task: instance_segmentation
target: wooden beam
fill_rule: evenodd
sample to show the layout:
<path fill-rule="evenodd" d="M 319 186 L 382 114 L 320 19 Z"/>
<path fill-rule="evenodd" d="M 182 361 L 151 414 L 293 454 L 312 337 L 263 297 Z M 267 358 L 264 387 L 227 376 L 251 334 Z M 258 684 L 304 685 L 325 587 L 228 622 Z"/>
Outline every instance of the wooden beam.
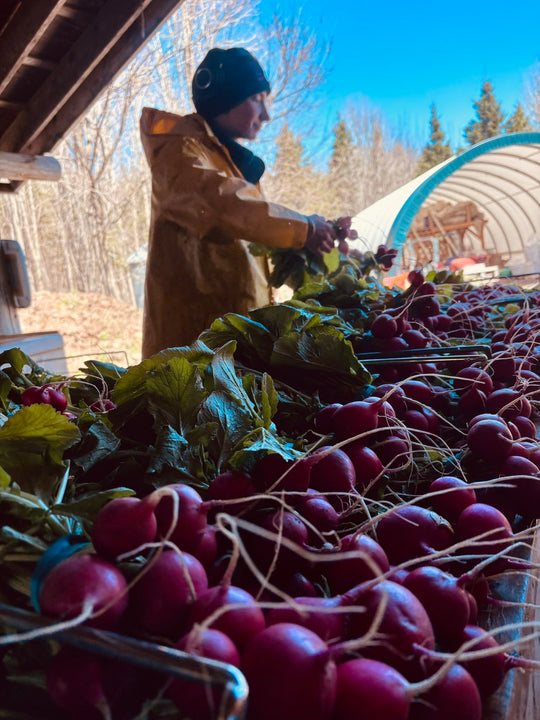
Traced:
<path fill-rule="evenodd" d="M 16 190 L 20 183 L 18 182 L 2 182 L 0 179 L 0 193 L 14 193 Z"/>
<path fill-rule="evenodd" d="M 152 0 L 145 13 L 139 15 L 125 31 L 117 38 L 113 53 L 104 55 L 82 82 L 72 89 L 68 100 L 64 102 L 51 113 L 47 123 L 43 122 L 27 139 L 23 138 L 19 141 L 17 150 L 37 154 L 51 151 L 73 125 L 86 111 L 102 91 L 134 56 L 134 48 L 139 49 L 159 28 L 180 5 L 184 0 Z M 144 39 L 140 36 L 144 31 Z"/>
<path fill-rule="evenodd" d="M 53 61 L 46 60 L 35 56 L 28 55 L 24 61 L 24 65 L 35 67 L 46 70 L 50 71 L 54 71 L 58 67 L 58 63 Z"/>
<path fill-rule="evenodd" d="M 54 157 L 49 157 L 12 153 L 0 152 L 0 178 L 4 178 L 10 180 L 38 180 L 55 181 L 59 179 L 61 174 L 61 167 L 58 161 Z"/>
<path fill-rule="evenodd" d="M 17 102 L 13 102 L 1 99 L 0 100 L 0 109 L 4 109 L 11 110 L 17 112 L 21 111 L 24 107 L 23 103 Z"/>
<path fill-rule="evenodd" d="M 53 22 L 57 11 L 67 0 L 29 0 L 25 0 L 18 9 L 18 11 L 13 17 L 9 26 L 9 42 L 0 42 L 0 93 L 6 88 L 22 65 Z"/>
<path fill-rule="evenodd" d="M 148 6 L 152 4 L 152 0 L 140 0 L 136 4 L 110 0 L 101 9 L 89 26 L 85 29 L 76 43 L 66 54 L 58 65 L 57 71 L 48 77 L 27 105 L 26 110 L 17 117 L 3 135 L 1 149 L 8 151 L 19 151 L 26 150 L 43 129 L 85 82 L 91 73 L 111 51 L 130 27 L 144 12 Z M 169 0 L 169 5 L 173 6 L 179 3 Z"/>

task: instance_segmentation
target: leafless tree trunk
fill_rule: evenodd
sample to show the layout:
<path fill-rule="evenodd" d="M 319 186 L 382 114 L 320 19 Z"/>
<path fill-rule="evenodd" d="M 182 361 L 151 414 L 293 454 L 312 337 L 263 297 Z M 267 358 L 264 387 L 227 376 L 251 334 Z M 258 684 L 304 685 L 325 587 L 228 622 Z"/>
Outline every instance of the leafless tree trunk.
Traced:
<path fill-rule="evenodd" d="M 540 62 L 537 62 L 531 71 L 530 75 L 527 79 L 525 89 L 526 98 L 525 102 L 527 111 L 535 125 L 540 128 Z"/>

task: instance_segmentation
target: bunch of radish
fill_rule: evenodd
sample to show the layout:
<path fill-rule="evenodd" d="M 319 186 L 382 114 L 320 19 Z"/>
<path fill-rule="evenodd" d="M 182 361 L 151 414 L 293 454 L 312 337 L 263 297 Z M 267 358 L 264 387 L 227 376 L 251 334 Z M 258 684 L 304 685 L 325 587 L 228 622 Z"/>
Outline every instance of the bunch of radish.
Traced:
<path fill-rule="evenodd" d="M 282 459 L 263 462 L 260 476 L 232 472 L 217 477 L 212 499 L 203 500 L 195 489 L 183 484 L 169 485 L 143 498 L 114 498 L 99 511 L 92 529 L 93 552 L 74 555 L 55 566 L 43 582 L 39 598 L 42 613 L 63 622 L 81 618 L 88 624 L 166 643 L 200 656 L 232 664 L 244 671 L 250 687 L 248 718 L 316 718 L 338 720 L 355 717 L 353 707 L 362 700 L 374 718 L 424 717 L 431 703 L 443 713 L 454 691 L 459 693 L 461 717 L 481 720 L 481 698 L 495 691 L 512 664 L 493 638 L 481 636 L 473 587 L 484 575 L 474 576 L 474 563 L 461 578 L 444 571 L 444 561 L 461 559 L 452 546 L 493 533 L 496 545 L 477 543 L 473 552 L 481 559 L 513 541 L 508 520 L 492 507 L 477 503 L 473 488 L 457 478 L 440 477 L 431 484 L 432 508 L 406 504 L 380 514 L 372 532 L 335 533 L 343 522 L 328 496 L 305 485 L 318 464 L 308 458 L 290 467 Z M 107 663 L 97 656 L 70 652 L 69 663 L 61 653 L 48 668 L 48 686 L 52 699 L 75 713 L 93 708 L 120 718 L 126 695 L 113 696 L 105 681 Z M 187 717 L 212 719 L 222 698 L 218 689 L 163 677 L 159 688 Z M 487 669 L 497 660 L 502 670 L 491 684 L 475 680 L 486 673 L 478 659 L 448 663 L 443 673 L 445 654 L 457 652 L 475 636 L 486 646 Z M 257 562 L 257 570 L 271 581 L 266 591 L 239 571 L 232 554 L 220 555 L 234 537 L 227 528 L 236 527 L 238 540 Z M 320 459 L 336 457 L 327 477 L 340 477 L 337 468 L 346 465 L 351 484 L 342 486 L 335 497 L 359 494 L 351 467 L 337 448 Z M 270 501 L 274 487 L 284 496 L 303 500 L 272 511 Z M 84 693 L 74 692 L 88 672 L 94 678 Z M 326 577 L 328 591 L 323 594 L 314 579 Z M 156 678 L 150 678 L 146 692 L 156 692 Z M 273 548 L 274 569 L 264 563 Z M 394 689 L 380 695 L 388 683 Z"/>
<path fill-rule="evenodd" d="M 271 452 L 243 470 L 231 467 L 216 474 L 206 489 L 177 481 L 144 494 L 111 499 L 101 508 L 90 528 L 91 547 L 57 563 L 43 580 L 38 597 L 40 611 L 61 628 L 82 623 L 171 646 L 197 656 L 234 665 L 244 673 L 250 687 L 247 720 L 481 720 L 484 701 L 499 688 L 509 670 L 527 665 L 482 625 L 482 610 L 497 603 L 491 594 L 492 578 L 508 571 L 526 573 L 533 568 L 517 552 L 531 537 L 540 513 L 540 453 L 536 427 L 540 405 L 540 293 L 529 293 L 528 304 L 504 318 L 496 303 L 520 289 L 494 286 L 456 292 L 452 300 L 416 270 L 402 299 L 374 315 L 367 329 L 352 342 L 358 352 L 427 348 L 488 337 L 492 357 L 476 363 L 414 362 L 383 366 L 369 391 L 352 401 L 329 403 L 308 420 L 298 434 L 309 438 L 309 450 L 295 461 Z M 214 720 L 223 698 L 219 687 L 151 673 L 123 673 L 132 680 L 121 682 L 106 658 L 63 647 L 47 669 L 47 687 L 52 700 L 76 718 L 130 718 L 144 701 L 161 695 L 192 720 Z M 29 389 L 24 403 L 48 402 L 64 413 L 63 402 L 49 388 Z M 102 413 L 115 408 L 103 405 L 92 409 Z"/>

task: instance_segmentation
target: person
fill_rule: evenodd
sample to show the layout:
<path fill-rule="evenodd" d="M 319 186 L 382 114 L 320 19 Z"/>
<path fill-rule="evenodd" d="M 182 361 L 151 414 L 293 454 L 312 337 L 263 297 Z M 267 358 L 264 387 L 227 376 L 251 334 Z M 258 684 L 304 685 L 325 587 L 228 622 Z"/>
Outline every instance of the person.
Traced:
<path fill-rule="evenodd" d="M 143 359 L 169 347 L 189 345 L 218 317 L 229 312 L 245 315 L 251 310 L 271 302 L 268 261 L 263 257 L 256 257 L 248 250 L 251 242 L 274 248 L 308 248 L 320 256 L 334 247 L 335 231 L 332 225 L 316 214 L 308 216 L 265 199 L 259 183 L 265 168 L 264 162 L 237 140 L 254 140 L 269 117 L 266 105 L 270 85 L 258 61 L 244 48 L 212 48 L 192 76 L 192 96 L 196 112 L 184 116 L 148 107 L 143 108 L 140 120 L 141 140 L 152 178 L 151 221 L 145 282 L 142 355 Z"/>

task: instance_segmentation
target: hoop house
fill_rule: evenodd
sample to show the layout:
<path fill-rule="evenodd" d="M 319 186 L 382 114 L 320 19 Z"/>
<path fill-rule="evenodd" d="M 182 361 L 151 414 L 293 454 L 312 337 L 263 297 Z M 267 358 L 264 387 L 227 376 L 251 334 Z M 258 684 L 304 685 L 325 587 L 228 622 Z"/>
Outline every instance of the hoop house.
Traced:
<path fill-rule="evenodd" d="M 419 213 L 426 213 L 435 204 L 444 205 L 471 204 L 479 210 L 482 217 L 481 247 L 487 254 L 502 256 L 516 264 L 530 261 L 530 248 L 540 247 L 540 132 L 521 132 L 494 137 L 477 144 L 420 175 L 359 213 L 353 220 L 353 226 L 359 233 L 361 246 L 373 249 L 379 244 L 383 243 L 402 250 L 411 236 L 413 223 Z M 540 270 L 540 267 L 530 267 L 531 270 Z"/>

